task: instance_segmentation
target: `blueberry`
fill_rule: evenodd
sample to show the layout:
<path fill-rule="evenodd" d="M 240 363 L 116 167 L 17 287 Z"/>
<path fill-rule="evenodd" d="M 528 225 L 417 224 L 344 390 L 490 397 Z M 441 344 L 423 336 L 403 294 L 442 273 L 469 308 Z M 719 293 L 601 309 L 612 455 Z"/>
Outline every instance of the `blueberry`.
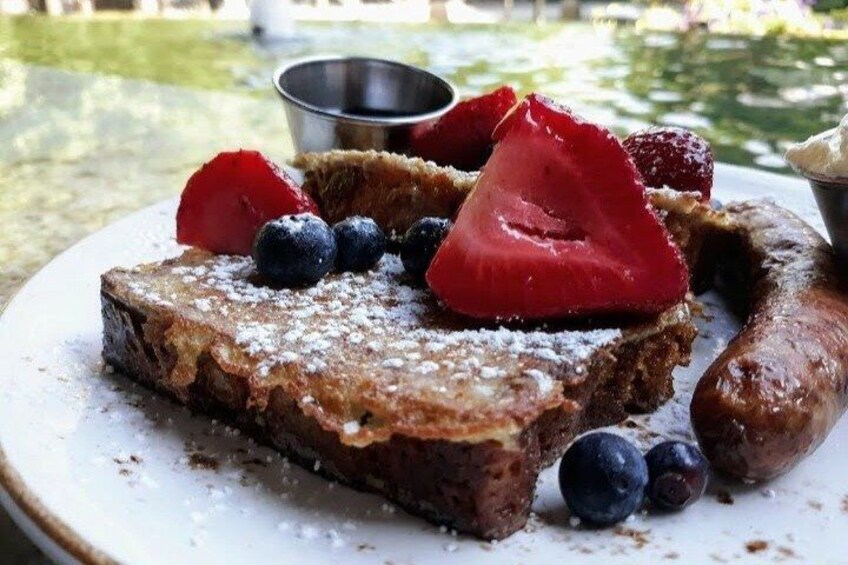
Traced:
<path fill-rule="evenodd" d="M 714 198 L 710 200 L 710 207 L 714 210 L 719 211 L 723 209 L 723 203 L 719 200 Z"/>
<path fill-rule="evenodd" d="M 561 491 L 572 514 L 592 524 L 604 526 L 620 522 L 629 516 L 641 505 L 648 480 L 648 469 L 641 452 L 627 440 L 619 436 L 603 432 L 597 432 L 582 437 L 572 444 L 562 459 L 559 470 L 559 479 Z"/>
<path fill-rule="evenodd" d="M 645 455 L 649 473 L 649 481 L 647 494 L 652 503 L 659 508 L 669 510 L 681 510 L 701 497 L 706 488 L 708 479 L 708 463 L 697 447 L 687 443 L 675 441 L 669 441 L 658 444 Z"/>
<path fill-rule="evenodd" d="M 425 217 L 415 222 L 407 231 L 401 245 L 400 256 L 405 269 L 417 282 L 423 282 L 425 274 L 437 250 L 449 231 L 452 225 L 451 221 L 443 218 Z"/>
<path fill-rule="evenodd" d="M 336 263 L 336 268 L 340 271 L 365 271 L 374 267 L 386 251 L 386 238 L 384 232 L 372 219 L 354 215 L 336 224 L 333 229 L 337 242 L 338 251 Z"/>
<path fill-rule="evenodd" d="M 254 242 L 253 255 L 259 274 L 273 284 L 288 287 L 314 285 L 332 269 L 336 261 L 337 247 L 333 232 L 323 220 L 311 214 L 287 215 L 268 222 L 260 230 Z"/>

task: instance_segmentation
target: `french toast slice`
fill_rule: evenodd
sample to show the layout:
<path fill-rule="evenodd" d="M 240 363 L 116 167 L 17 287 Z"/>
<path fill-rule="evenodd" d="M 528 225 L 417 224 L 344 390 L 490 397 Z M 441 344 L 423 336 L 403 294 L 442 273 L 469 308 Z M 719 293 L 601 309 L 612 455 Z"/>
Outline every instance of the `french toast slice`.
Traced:
<path fill-rule="evenodd" d="M 478 173 L 460 171 L 451 167 L 442 167 L 419 158 L 378 151 L 335 150 L 321 153 L 303 153 L 296 156 L 291 164 L 305 173 L 303 188 L 317 203 L 327 221 L 333 223 L 357 214 L 371 216 L 388 235 L 403 235 L 413 222 L 425 216 L 452 217 L 473 187 Z"/>
<path fill-rule="evenodd" d="M 127 375 L 199 411 L 230 421 L 261 441 L 273 445 L 306 468 L 357 488 L 378 492 L 414 514 L 485 539 L 502 539 L 523 526 L 529 514 L 538 473 L 561 455 L 573 437 L 584 430 L 620 421 L 629 411 L 651 411 L 672 395 L 671 372 L 676 365 L 687 364 L 695 332 L 687 302 L 648 320 L 601 320 L 591 326 L 484 327 L 442 309 L 428 291 L 409 286 L 397 256 L 387 254 L 373 272 L 333 274 L 310 289 L 273 289 L 258 284 L 250 258 L 214 255 L 191 249 L 178 258 L 128 269 L 113 269 L 103 275 L 101 290 L 105 360 Z"/>
<path fill-rule="evenodd" d="M 333 223 L 353 215 L 371 216 L 386 232 L 401 235 L 417 220 L 424 216 L 453 217 L 473 187 L 478 173 L 467 173 L 416 158 L 392 153 L 371 151 L 336 150 L 322 153 L 303 153 L 296 156 L 291 164 L 304 172 L 303 189 L 315 199 L 327 221 Z M 698 192 L 685 193 L 667 189 L 648 189 L 649 200 L 683 253 L 690 271 L 690 287 L 697 292 L 706 289 L 712 280 L 717 260 L 733 229 L 731 220 L 724 214 L 701 202 Z"/>

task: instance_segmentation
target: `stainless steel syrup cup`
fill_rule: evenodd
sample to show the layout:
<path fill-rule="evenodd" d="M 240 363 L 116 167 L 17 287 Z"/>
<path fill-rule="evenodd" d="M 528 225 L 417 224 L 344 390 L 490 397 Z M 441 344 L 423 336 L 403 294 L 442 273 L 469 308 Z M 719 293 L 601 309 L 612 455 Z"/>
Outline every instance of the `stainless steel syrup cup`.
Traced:
<path fill-rule="evenodd" d="M 803 175 L 808 179 L 820 212 L 831 240 L 832 245 L 843 267 L 848 266 L 848 179 L 829 179 L 815 178 L 808 175 Z"/>
<path fill-rule="evenodd" d="M 339 149 L 382 150 L 403 153 L 409 149 L 410 138 L 414 128 L 425 127 L 456 104 L 456 91 L 447 81 L 422 69 L 389 60 L 355 57 L 307 58 L 276 70 L 273 78 L 274 86 L 283 100 L 295 149 L 299 152 Z"/>

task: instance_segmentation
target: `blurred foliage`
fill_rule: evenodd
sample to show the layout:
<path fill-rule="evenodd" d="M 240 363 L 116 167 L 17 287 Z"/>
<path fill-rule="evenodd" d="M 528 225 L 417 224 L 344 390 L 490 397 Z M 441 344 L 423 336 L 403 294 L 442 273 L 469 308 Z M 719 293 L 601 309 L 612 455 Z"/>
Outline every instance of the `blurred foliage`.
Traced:
<path fill-rule="evenodd" d="M 846 8 L 848 8 L 848 0 L 816 0 L 813 4 L 813 8 L 815 11 L 824 12 Z"/>
<path fill-rule="evenodd" d="M 829 33 L 822 20 L 814 16 L 808 3 L 804 0 L 689 0 L 684 10 L 684 18 L 692 23 L 706 24 L 710 31 L 752 35 L 781 35 L 788 34 L 817 37 Z"/>
<path fill-rule="evenodd" d="M 75 71 L 105 73 L 166 83 L 210 89 L 227 89 L 233 86 L 231 67 L 251 56 L 251 45 L 234 37 L 228 37 L 221 32 L 238 29 L 232 23 L 198 20 L 173 20 L 120 18 L 92 19 L 34 16 L 0 17 L 0 55 L 36 64 L 58 66 Z"/>
<path fill-rule="evenodd" d="M 835 9 L 828 12 L 828 17 L 829 17 L 836 22 L 840 23 L 843 27 L 848 27 L 848 7 L 840 9 Z"/>

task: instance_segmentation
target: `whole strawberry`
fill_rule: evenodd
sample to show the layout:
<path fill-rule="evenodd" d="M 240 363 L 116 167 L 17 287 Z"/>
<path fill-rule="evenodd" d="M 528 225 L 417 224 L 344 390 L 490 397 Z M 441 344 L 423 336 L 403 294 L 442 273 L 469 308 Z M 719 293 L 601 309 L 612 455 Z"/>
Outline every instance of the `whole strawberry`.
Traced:
<path fill-rule="evenodd" d="M 666 187 L 683 192 L 701 192 L 701 200 L 705 202 L 709 201 L 713 180 L 713 155 L 709 143 L 697 134 L 683 128 L 673 127 L 656 127 L 633 133 L 624 140 L 623 145 L 633 159 L 645 185 L 649 187 L 658 188 Z"/>
<path fill-rule="evenodd" d="M 503 86 L 493 92 L 461 102 L 438 120 L 434 125 L 416 131 L 413 135 L 411 151 L 413 155 L 432 161 L 443 166 L 451 166 L 463 170 L 471 171 L 480 169 L 491 154 L 493 144 L 492 134 L 496 126 L 517 102 L 515 90 L 508 86 Z"/>

